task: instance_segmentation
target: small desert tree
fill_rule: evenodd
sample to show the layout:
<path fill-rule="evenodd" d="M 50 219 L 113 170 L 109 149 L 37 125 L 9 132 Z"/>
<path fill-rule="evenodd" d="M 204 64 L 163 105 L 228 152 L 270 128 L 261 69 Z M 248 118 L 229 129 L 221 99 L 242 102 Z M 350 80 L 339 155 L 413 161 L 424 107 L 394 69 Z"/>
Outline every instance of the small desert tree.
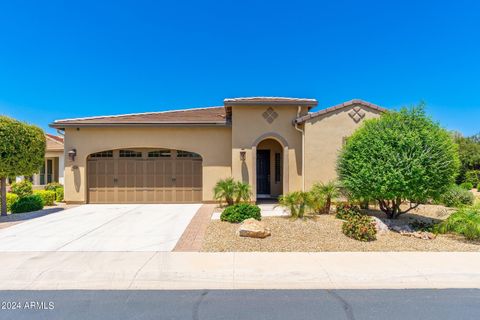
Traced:
<path fill-rule="evenodd" d="M 457 148 L 450 134 L 426 116 L 423 104 L 418 106 L 385 113 L 379 118 L 366 121 L 348 140 L 341 152 L 338 160 L 337 169 L 342 185 L 347 188 L 354 198 L 377 200 L 382 211 L 390 218 L 396 219 L 400 214 L 408 212 L 430 198 L 438 198 L 454 181 L 459 165 Z M 410 201 L 410 207 L 402 212 L 400 205 L 405 201 Z"/>
<path fill-rule="evenodd" d="M 7 177 L 29 175 L 38 172 L 44 160 L 45 148 L 46 143 L 44 133 L 40 128 L 20 122 L 4 116 L 0 116 L 0 164 L 1 214 L 6 216 L 6 181 Z"/>

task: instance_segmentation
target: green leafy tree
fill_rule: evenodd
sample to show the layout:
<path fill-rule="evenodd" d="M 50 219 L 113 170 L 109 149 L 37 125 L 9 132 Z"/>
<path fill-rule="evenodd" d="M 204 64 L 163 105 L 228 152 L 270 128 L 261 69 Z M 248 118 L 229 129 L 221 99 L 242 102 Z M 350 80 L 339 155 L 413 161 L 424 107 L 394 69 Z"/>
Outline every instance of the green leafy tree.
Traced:
<path fill-rule="evenodd" d="M 457 178 L 457 183 L 461 183 L 466 181 L 467 172 L 471 171 L 480 170 L 480 134 L 470 137 L 465 137 L 458 133 L 454 133 L 455 142 L 458 144 L 459 158 L 461 163 L 460 170 L 459 174 Z"/>
<path fill-rule="evenodd" d="M 421 203 L 432 198 L 438 199 L 443 192 L 452 184 L 458 171 L 459 163 L 457 146 L 448 132 L 443 129 L 426 115 L 423 104 L 418 106 L 385 113 L 380 118 L 368 120 L 350 137 L 340 153 L 337 165 L 338 174 L 343 186 L 347 188 L 354 198 L 363 199 L 370 199 L 378 201 L 380 208 L 392 219 L 415 208 Z M 405 201 L 410 202 L 409 208 L 402 210 L 399 206 Z"/>
<path fill-rule="evenodd" d="M 6 204 L 6 181 L 7 177 L 18 176 L 28 176 L 38 172 L 44 161 L 45 147 L 46 145 L 44 133 L 40 128 L 20 122 L 5 116 L 0 116 L 0 180 L 1 184 L 0 188 L 1 192 L 1 215 L 7 215 Z"/>

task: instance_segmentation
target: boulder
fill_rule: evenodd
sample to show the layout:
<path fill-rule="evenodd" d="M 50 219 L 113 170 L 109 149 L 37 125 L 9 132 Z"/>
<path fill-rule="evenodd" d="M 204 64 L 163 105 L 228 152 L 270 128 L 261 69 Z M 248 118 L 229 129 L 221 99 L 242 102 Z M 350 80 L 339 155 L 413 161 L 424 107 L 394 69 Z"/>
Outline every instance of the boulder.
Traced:
<path fill-rule="evenodd" d="M 244 220 L 242 224 L 240 226 L 237 232 L 238 235 L 242 237 L 263 238 L 265 238 L 271 235 L 270 229 L 266 227 L 264 223 L 260 221 L 258 221 L 252 218 L 251 218 Z"/>
<path fill-rule="evenodd" d="M 377 234 L 383 234 L 388 232 L 389 231 L 389 227 L 380 219 L 374 216 L 371 216 L 372 219 L 375 224 L 375 228 L 377 232 Z"/>

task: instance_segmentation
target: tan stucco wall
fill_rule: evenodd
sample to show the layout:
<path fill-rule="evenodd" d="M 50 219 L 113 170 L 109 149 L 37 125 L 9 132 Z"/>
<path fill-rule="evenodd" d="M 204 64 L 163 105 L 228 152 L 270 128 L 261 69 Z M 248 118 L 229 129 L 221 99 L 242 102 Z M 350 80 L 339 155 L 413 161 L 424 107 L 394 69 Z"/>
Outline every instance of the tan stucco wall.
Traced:
<path fill-rule="evenodd" d="M 358 105 L 342 109 L 308 120 L 305 124 L 305 187 L 307 191 L 315 182 L 326 182 L 330 180 L 336 179 L 336 163 L 339 152 L 344 142 L 344 138 L 349 136 L 361 125 L 364 120 L 374 118 L 380 116 L 380 112 L 363 106 Z M 357 123 L 347 114 L 355 107 L 361 107 L 365 114 L 364 118 Z"/>
<path fill-rule="evenodd" d="M 287 179 L 288 183 L 287 190 L 297 190 L 301 189 L 302 181 L 301 174 L 302 140 L 301 133 L 295 130 L 292 122 L 297 116 L 298 107 L 294 106 L 271 106 L 279 116 L 270 124 L 261 115 L 270 107 L 266 105 L 261 106 L 236 106 L 232 107 L 232 172 L 234 178 L 248 183 L 253 186 L 255 185 L 255 173 L 253 170 L 256 156 L 252 156 L 252 147 L 260 137 L 271 138 L 281 142 L 275 135 L 271 135 L 268 133 L 274 133 L 286 141 L 288 145 L 288 175 L 283 174 L 283 179 Z M 245 150 L 246 154 L 245 162 L 240 160 L 240 152 Z M 302 106 L 300 114 L 303 114 L 308 110 Z"/>
<path fill-rule="evenodd" d="M 74 128 L 66 128 L 65 133 L 65 201 L 70 202 L 87 202 L 86 165 L 87 156 L 93 153 L 106 150 L 125 148 L 165 148 L 189 151 L 201 154 L 203 161 L 203 201 L 213 201 L 212 189 L 219 178 L 231 177 L 231 147 L 232 140 L 230 127 L 123 127 L 101 127 L 91 128 L 83 127 L 78 130 Z M 77 149 L 77 156 L 74 162 L 70 161 L 67 154 L 70 149 Z"/>

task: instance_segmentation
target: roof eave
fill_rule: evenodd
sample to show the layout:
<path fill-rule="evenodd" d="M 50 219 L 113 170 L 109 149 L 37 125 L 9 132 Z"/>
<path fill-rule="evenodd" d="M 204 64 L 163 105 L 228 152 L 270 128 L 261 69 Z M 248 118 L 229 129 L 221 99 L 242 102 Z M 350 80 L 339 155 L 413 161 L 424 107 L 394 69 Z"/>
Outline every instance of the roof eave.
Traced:
<path fill-rule="evenodd" d="M 229 126 L 230 124 L 224 121 L 217 122 L 145 122 L 137 123 L 139 122 L 123 123 L 56 123 L 56 122 L 49 124 L 49 127 L 60 129 L 64 129 L 68 127 L 139 127 L 146 126 L 150 127 L 159 126 L 159 127 L 166 126 L 219 126 Z"/>
<path fill-rule="evenodd" d="M 247 106 L 268 105 L 273 105 L 294 106 L 303 106 L 314 107 L 318 105 L 318 101 L 229 101 L 225 100 L 223 104 L 227 107 L 236 106 Z"/>

